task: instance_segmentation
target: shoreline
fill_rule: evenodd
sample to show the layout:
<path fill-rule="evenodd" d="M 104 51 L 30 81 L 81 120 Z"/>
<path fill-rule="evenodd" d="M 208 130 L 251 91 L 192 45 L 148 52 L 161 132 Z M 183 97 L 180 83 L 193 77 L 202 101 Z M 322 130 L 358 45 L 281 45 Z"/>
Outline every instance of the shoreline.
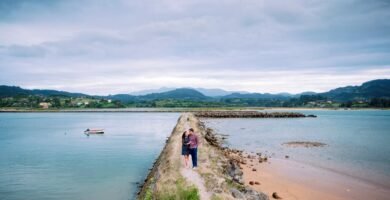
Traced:
<path fill-rule="evenodd" d="M 140 107 L 138 108 L 102 108 L 80 109 L 37 109 L 15 108 L 0 108 L 0 113 L 77 113 L 100 112 L 153 112 L 179 112 L 183 113 L 188 112 L 214 111 L 263 111 L 265 112 L 275 110 L 275 111 L 282 110 L 294 110 L 310 111 L 321 110 L 344 111 L 361 111 L 374 110 L 372 111 L 380 110 L 384 110 L 388 111 L 390 108 L 353 108 L 349 109 L 339 108 L 317 108 L 295 107 L 242 107 L 204 107 L 185 108 L 181 107 L 173 108 L 166 107 L 162 108 L 146 108 Z"/>

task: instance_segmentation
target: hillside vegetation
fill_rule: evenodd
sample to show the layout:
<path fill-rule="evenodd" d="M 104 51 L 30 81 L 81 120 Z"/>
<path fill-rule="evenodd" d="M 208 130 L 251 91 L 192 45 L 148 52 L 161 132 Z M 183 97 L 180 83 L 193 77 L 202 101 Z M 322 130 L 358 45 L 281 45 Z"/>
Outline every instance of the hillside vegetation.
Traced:
<path fill-rule="evenodd" d="M 380 79 L 363 83 L 361 86 L 349 86 L 337 88 L 323 93 L 308 92 L 296 95 L 285 93 L 274 94 L 264 93 L 233 93 L 222 96 L 207 96 L 197 90 L 188 88 L 181 88 L 159 93 L 154 93 L 138 96 L 126 94 L 120 94 L 104 96 L 89 95 L 80 93 L 72 93 L 63 91 L 49 90 L 31 90 L 25 89 L 15 86 L 0 86 L 0 107 L 5 108 L 29 108 L 33 109 L 46 107 L 53 108 L 112 108 L 135 107 L 236 107 L 306 107 L 337 108 L 341 107 L 350 108 L 364 108 L 368 107 L 381 108 L 390 108 L 390 79 Z"/>

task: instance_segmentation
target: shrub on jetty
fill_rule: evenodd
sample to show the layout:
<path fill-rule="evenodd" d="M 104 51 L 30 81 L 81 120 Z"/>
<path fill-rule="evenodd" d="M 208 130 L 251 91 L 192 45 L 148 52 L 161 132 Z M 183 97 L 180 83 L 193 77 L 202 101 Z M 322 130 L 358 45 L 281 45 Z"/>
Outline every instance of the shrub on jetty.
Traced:
<path fill-rule="evenodd" d="M 153 194 L 151 188 L 148 188 L 146 192 L 145 191 L 145 195 L 144 200 L 153 200 Z"/>
<path fill-rule="evenodd" d="M 185 181 L 181 178 L 176 181 L 176 191 L 172 192 L 167 192 L 159 193 L 157 199 L 166 200 L 184 200 L 182 199 L 189 200 L 200 200 L 200 198 L 197 187 L 191 186 L 186 186 Z"/>

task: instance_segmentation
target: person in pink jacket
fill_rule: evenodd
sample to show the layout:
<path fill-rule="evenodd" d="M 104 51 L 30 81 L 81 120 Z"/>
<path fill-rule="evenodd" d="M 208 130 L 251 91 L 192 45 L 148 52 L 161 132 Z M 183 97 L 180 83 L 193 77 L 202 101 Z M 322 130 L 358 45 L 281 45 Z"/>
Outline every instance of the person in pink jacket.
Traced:
<path fill-rule="evenodd" d="M 189 152 L 191 156 L 192 159 L 193 169 L 196 169 L 198 167 L 197 162 L 197 151 L 199 143 L 199 139 L 196 133 L 195 133 L 193 128 L 191 128 L 188 130 L 189 136 L 188 134 L 189 140 Z"/>

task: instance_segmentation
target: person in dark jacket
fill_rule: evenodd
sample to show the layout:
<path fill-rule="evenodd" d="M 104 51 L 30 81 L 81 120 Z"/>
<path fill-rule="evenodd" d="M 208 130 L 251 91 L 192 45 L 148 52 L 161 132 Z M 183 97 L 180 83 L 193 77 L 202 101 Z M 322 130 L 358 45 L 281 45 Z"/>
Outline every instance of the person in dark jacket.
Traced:
<path fill-rule="evenodd" d="M 190 155 L 189 148 L 189 137 L 187 131 L 185 131 L 182 135 L 182 155 L 184 159 L 184 164 L 186 168 L 189 168 L 189 153 Z"/>

